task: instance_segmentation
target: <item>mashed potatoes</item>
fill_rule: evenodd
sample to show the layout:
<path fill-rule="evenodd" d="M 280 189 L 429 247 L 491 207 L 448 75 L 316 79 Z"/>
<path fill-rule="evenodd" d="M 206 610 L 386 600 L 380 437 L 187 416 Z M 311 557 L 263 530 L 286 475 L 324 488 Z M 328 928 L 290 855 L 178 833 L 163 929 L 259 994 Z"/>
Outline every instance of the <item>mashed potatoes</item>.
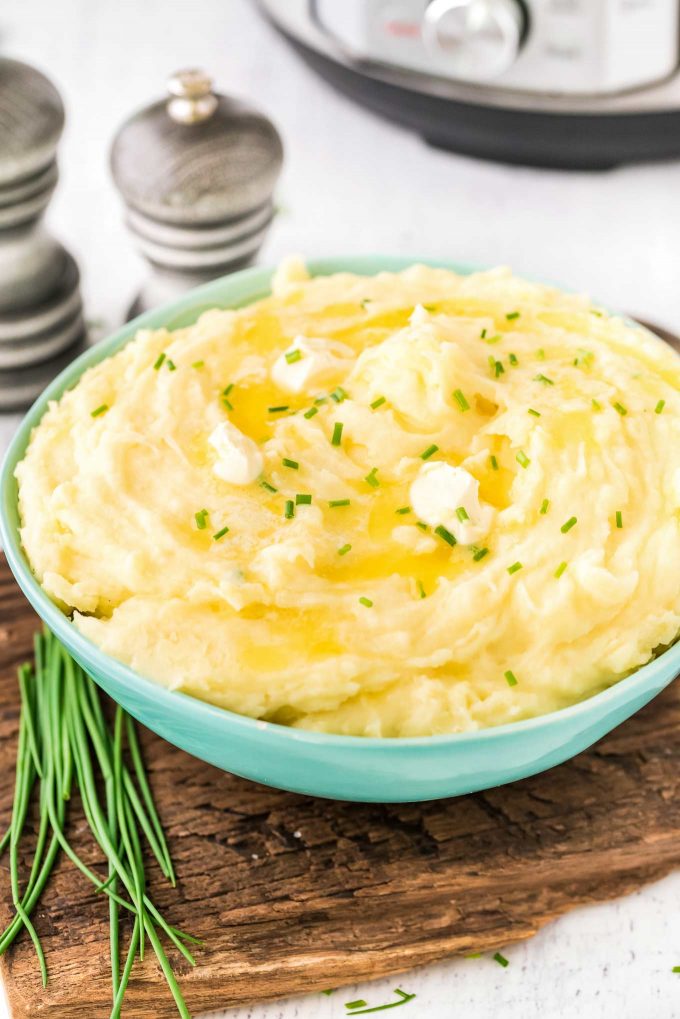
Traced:
<path fill-rule="evenodd" d="M 238 311 L 209 311 L 189 330 L 142 332 L 120 352 L 92 369 L 42 419 L 18 468 L 23 544 L 39 581 L 89 639 L 148 678 L 247 715 L 314 730 L 373 736 L 409 736 L 477 729 L 547 712 L 588 697 L 639 667 L 680 632 L 680 360 L 649 333 L 592 308 L 584 299 L 516 279 L 505 269 L 469 276 L 417 266 L 397 275 L 308 277 L 293 261 L 277 274 L 272 297 Z"/>

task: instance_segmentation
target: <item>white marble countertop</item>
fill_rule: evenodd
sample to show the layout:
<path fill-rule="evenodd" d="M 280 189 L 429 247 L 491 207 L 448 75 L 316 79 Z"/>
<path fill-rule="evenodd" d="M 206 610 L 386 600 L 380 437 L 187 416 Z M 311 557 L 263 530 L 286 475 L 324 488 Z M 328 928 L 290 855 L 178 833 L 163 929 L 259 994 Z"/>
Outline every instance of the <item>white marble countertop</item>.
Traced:
<path fill-rule="evenodd" d="M 5 0 L 0 10 L 0 42 L 4 53 L 33 62 L 54 79 L 66 101 L 68 122 L 60 152 L 61 182 L 49 212 L 49 223 L 80 261 L 88 317 L 111 329 L 120 323 L 144 271 L 123 228 L 120 206 L 109 179 L 106 154 L 114 130 L 133 109 L 162 94 L 166 75 L 179 67 L 199 64 L 214 74 L 220 89 L 254 100 L 274 118 L 286 142 L 286 164 L 278 195 L 281 210 L 259 260 L 272 261 L 289 252 L 316 255 L 356 252 L 383 252 L 439 256 L 487 265 L 501 263 L 593 293 L 604 303 L 680 329 L 680 163 L 622 169 L 600 174 L 567 174 L 493 165 L 432 150 L 418 138 L 357 108 L 312 74 L 260 18 L 247 0 Z M 505 951 L 511 963 L 505 970 L 489 959 L 451 961 L 371 985 L 220 1013 L 226 1019 L 333 1019 L 345 1015 L 344 1002 L 360 996 L 375 1005 L 388 1001 L 395 986 L 418 995 L 399 1015 L 416 1019 L 491 1019 L 501 1013 L 505 1019 L 572 1019 L 577 1013 L 589 1019 L 673 1019 L 680 1016 L 680 976 L 670 971 L 680 960 L 680 875 L 674 875 L 626 899 L 571 913 L 528 942 Z M 4 445 L 18 419 L 0 416 L 0 442 Z"/>

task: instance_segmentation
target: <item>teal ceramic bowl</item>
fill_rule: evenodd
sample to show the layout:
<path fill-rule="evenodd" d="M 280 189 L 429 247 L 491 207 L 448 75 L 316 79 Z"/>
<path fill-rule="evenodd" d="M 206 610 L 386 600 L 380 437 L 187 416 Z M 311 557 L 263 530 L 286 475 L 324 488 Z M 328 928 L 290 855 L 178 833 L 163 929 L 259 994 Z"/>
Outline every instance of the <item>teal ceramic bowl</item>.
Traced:
<path fill-rule="evenodd" d="M 171 743 L 224 770 L 267 785 L 321 797 L 374 802 L 406 802 L 454 796 L 504 784 L 548 769 L 583 751 L 650 701 L 680 673 L 680 643 L 608 690 L 574 706 L 544 716 L 473 733 L 421 738 L 376 739 L 318 734 L 252 720 L 157 685 L 107 655 L 82 636 L 42 590 L 29 568 L 18 535 L 17 488 L 13 475 L 16 464 L 23 456 L 32 428 L 38 423 L 49 402 L 74 385 L 85 369 L 109 356 L 131 339 L 139 327 L 179 327 L 191 324 L 207 307 L 239 307 L 268 294 L 272 271 L 258 268 L 240 272 L 211 283 L 158 310 L 147 313 L 78 358 L 47 389 L 29 411 L 11 445 L 2 467 L 0 531 L 6 554 L 17 581 L 37 613 L 99 685 L 138 720 Z M 315 276 L 344 270 L 368 275 L 407 267 L 414 260 L 395 257 L 355 257 L 314 261 L 309 266 Z M 464 273 L 473 267 L 429 261 Z"/>

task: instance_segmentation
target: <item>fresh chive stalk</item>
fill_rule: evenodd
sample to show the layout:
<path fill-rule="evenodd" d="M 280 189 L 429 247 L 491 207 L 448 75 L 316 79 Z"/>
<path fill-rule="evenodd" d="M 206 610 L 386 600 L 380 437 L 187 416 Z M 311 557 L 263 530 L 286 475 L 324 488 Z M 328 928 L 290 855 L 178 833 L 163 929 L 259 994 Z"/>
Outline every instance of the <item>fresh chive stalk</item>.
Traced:
<path fill-rule="evenodd" d="M 0 954 L 4 954 L 24 927 L 34 944 L 44 985 L 48 978 L 45 956 L 31 916 L 44 890 L 60 850 L 108 900 L 112 991 L 112 1019 L 119 1017 L 135 958 L 143 956 L 144 938 L 152 945 L 181 1017 L 191 1019 L 159 935 L 167 937 L 192 966 L 196 963 L 185 943 L 200 941 L 170 926 L 149 896 L 141 843 L 146 840 L 163 874 L 174 887 L 177 880 L 145 770 L 133 720 L 118 706 L 112 726 L 106 720 L 96 686 L 47 629 L 34 642 L 35 666 L 23 665 L 18 672 L 21 702 L 14 802 L 9 835 L 2 840 L 0 848 L 10 852 L 10 886 L 15 915 L 0 936 Z M 108 863 L 108 877 L 104 880 L 83 862 L 65 837 L 67 802 L 77 787 L 91 834 Z M 19 870 L 20 846 L 32 797 L 39 803 L 39 821 L 31 868 L 21 891 Z M 130 942 L 122 971 L 120 956 L 121 908 L 134 918 Z"/>

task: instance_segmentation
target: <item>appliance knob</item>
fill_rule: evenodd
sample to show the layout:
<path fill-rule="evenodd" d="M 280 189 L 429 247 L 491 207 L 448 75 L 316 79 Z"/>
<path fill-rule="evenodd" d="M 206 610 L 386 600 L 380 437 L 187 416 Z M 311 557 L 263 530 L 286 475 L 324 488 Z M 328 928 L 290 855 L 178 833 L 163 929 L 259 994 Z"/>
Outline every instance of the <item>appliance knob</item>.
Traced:
<path fill-rule="evenodd" d="M 519 0 L 432 0 L 425 12 L 422 38 L 430 52 L 440 61 L 444 59 L 451 73 L 463 79 L 482 81 L 493 79 L 511 66 L 519 52 L 526 30 L 526 17 L 524 9 Z"/>

